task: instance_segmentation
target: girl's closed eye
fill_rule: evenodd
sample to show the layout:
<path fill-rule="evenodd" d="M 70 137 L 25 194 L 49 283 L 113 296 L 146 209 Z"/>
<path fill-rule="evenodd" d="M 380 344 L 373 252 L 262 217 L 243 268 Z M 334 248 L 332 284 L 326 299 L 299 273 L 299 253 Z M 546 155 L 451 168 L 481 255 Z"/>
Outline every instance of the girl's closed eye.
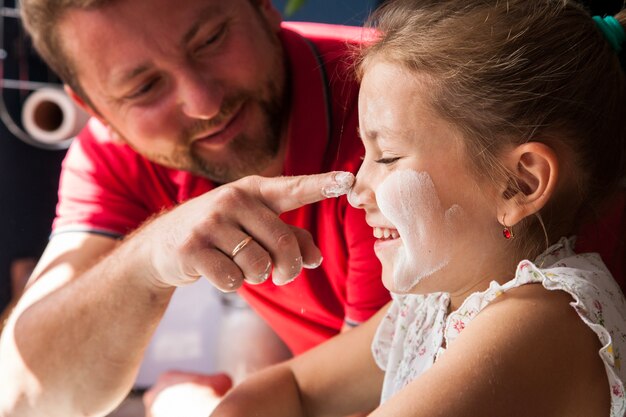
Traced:
<path fill-rule="evenodd" d="M 375 161 L 376 163 L 386 165 L 390 165 L 396 162 L 401 158 L 399 157 L 383 157 L 376 160 Z"/>

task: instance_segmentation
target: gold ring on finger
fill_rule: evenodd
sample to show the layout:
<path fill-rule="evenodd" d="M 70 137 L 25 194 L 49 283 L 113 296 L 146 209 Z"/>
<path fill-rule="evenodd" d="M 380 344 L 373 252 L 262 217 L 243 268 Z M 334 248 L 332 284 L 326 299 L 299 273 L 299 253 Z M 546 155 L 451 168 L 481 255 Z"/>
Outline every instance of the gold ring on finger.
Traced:
<path fill-rule="evenodd" d="M 231 254 L 231 258 L 233 258 L 250 243 L 253 239 L 251 236 L 248 236 L 238 243 L 232 251 Z"/>

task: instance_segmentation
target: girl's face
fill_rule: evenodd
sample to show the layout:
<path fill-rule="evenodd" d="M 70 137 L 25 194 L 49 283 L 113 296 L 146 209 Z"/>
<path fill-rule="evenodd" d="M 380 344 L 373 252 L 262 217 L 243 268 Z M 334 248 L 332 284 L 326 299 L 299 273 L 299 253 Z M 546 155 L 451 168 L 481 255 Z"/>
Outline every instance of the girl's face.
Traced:
<path fill-rule="evenodd" d="M 486 181 L 478 180 L 469 167 L 461 136 L 454 126 L 437 116 L 427 103 L 428 89 L 433 87 L 423 78 L 397 65 L 378 59 L 368 63 L 362 82 L 359 99 L 360 132 L 366 151 L 364 161 L 349 199 L 352 205 L 366 210 L 368 223 L 377 239 L 375 251 L 383 266 L 383 282 L 388 289 L 395 292 L 425 293 L 439 291 L 462 294 L 479 285 L 482 280 L 495 278 L 486 276 L 484 267 L 489 265 L 488 257 L 501 242 L 496 239 L 501 230 L 496 218 L 496 209 L 489 195 L 495 195 Z"/>

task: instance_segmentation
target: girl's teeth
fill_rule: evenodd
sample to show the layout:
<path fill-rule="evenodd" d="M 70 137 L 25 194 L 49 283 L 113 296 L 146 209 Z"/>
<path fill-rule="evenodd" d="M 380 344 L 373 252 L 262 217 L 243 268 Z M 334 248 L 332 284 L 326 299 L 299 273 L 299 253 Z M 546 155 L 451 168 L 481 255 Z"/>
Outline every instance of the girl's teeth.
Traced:
<path fill-rule="evenodd" d="M 380 239 L 390 239 L 388 238 L 396 239 L 400 237 L 398 232 L 396 230 L 392 229 L 380 228 L 376 227 L 374 228 L 373 229 L 373 234 L 375 238 Z"/>

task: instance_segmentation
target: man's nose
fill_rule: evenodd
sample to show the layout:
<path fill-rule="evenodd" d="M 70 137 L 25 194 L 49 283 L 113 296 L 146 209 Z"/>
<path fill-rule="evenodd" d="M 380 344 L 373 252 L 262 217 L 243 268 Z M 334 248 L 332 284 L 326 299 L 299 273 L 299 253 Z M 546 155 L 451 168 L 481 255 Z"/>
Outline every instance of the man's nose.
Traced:
<path fill-rule="evenodd" d="M 200 74 L 194 71 L 186 71 L 180 78 L 178 84 L 178 100 L 184 114 L 191 118 L 210 120 L 219 114 L 223 103 L 224 94 L 223 89 L 218 83 L 208 80 Z"/>

